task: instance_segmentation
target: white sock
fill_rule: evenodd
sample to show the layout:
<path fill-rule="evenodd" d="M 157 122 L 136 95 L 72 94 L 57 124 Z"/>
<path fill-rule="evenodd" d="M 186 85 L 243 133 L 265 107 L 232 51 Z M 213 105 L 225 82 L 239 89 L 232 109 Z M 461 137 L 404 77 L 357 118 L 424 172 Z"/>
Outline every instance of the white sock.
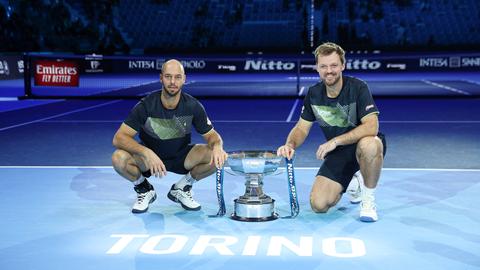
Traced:
<path fill-rule="evenodd" d="M 362 200 L 365 199 L 372 200 L 373 202 L 374 198 L 376 188 L 369 188 L 364 185 L 362 187 Z"/>
<path fill-rule="evenodd" d="M 140 179 L 137 180 L 133 182 L 132 183 L 136 186 L 144 182 L 146 179 L 145 177 L 141 176 Z"/>
<path fill-rule="evenodd" d="M 189 172 L 178 181 L 175 185 L 176 188 L 182 189 L 187 185 L 193 185 L 193 184 L 196 180 L 191 176 L 190 172 Z"/>

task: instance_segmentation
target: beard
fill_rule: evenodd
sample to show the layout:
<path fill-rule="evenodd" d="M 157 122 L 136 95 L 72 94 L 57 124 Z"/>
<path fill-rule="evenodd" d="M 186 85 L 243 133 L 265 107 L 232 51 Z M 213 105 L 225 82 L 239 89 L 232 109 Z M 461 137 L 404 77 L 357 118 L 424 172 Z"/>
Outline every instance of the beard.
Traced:
<path fill-rule="evenodd" d="M 333 75 L 337 77 L 334 77 L 334 78 L 333 82 L 328 82 L 326 78 L 323 78 L 323 81 L 325 85 L 329 86 L 333 86 L 336 85 L 340 80 L 341 78 L 342 77 L 337 74 L 332 74 Z M 328 75 L 330 75 L 329 73 Z"/>
<path fill-rule="evenodd" d="M 166 94 L 170 97 L 174 97 L 178 95 L 180 93 L 180 89 L 174 89 L 175 92 L 174 92 L 170 90 L 169 91 L 167 87 L 164 87 L 164 90 Z"/>

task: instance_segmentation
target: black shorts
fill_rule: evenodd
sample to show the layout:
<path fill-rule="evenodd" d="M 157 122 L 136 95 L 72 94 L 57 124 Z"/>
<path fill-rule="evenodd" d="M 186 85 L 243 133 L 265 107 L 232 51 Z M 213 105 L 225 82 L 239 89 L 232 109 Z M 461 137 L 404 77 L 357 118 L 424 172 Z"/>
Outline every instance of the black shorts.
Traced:
<path fill-rule="evenodd" d="M 172 172 L 179 174 L 187 174 L 189 171 L 184 167 L 184 163 L 187 156 L 190 151 L 194 146 L 195 145 L 189 145 L 184 148 L 178 152 L 177 156 L 173 158 L 169 159 L 162 159 L 167 171 Z M 147 178 L 151 176 L 151 172 L 149 171 L 145 171 L 147 172 L 142 172 L 142 175 Z M 160 157 L 162 156 L 158 153 L 155 153 Z"/>
<path fill-rule="evenodd" d="M 340 146 L 331 152 L 327 154 L 327 155 L 322 165 L 317 174 L 318 175 L 326 177 L 342 185 L 344 193 L 348 186 L 354 174 L 359 170 L 359 166 L 358 162 L 356 158 L 356 153 L 357 143 L 349 145 Z M 377 137 L 378 136 L 381 140 L 383 144 L 383 155 L 385 156 L 387 147 L 385 137 L 383 133 L 378 133 Z"/>

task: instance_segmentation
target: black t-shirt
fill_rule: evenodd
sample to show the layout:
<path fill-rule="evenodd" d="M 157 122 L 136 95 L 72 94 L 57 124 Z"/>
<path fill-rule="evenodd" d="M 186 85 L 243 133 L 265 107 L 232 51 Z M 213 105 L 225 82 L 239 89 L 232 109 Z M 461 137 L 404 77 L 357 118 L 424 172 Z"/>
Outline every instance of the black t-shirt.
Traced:
<path fill-rule="evenodd" d="M 210 131 L 213 127 L 207 116 L 204 108 L 198 100 L 188 94 L 181 92 L 181 96 L 178 104 L 175 109 L 167 109 L 162 105 L 161 98 L 161 92 L 157 91 L 143 98 L 137 103 L 128 116 L 124 123 L 138 132 L 140 138 L 144 145 L 153 150 L 162 159 L 172 159 L 191 142 L 191 131 L 192 125 L 199 134 L 203 135 Z"/>
<path fill-rule="evenodd" d="M 374 113 L 379 114 L 378 108 L 376 106 L 366 83 L 356 78 L 348 76 L 343 76 L 343 85 L 339 95 L 335 98 L 328 98 L 326 91 L 326 87 L 322 81 L 310 87 L 304 101 L 302 109 L 301 118 L 307 121 L 312 122 L 316 120 L 319 124 L 327 140 L 329 140 L 337 136 L 348 132 L 361 124 L 361 118 L 367 115 Z"/>

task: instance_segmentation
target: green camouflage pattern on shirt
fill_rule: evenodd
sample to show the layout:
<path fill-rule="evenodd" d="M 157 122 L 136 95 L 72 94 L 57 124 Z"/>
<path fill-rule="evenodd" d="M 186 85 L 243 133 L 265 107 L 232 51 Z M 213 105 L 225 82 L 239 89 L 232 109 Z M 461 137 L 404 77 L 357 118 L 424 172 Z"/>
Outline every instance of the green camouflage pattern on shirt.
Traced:
<path fill-rule="evenodd" d="M 191 132 L 191 122 L 192 116 L 181 116 L 179 117 L 174 117 L 171 119 L 162 119 L 158 118 L 148 117 L 146 124 L 147 127 L 149 127 L 148 130 L 162 140 L 166 140 L 184 137 L 187 134 Z"/>
<path fill-rule="evenodd" d="M 349 119 L 348 113 L 348 108 L 343 108 L 337 104 L 337 107 L 333 107 L 317 105 L 311 105 L 316 118 L 322 126 L 329 126 L 342 127 L 355 126 Z"/>

